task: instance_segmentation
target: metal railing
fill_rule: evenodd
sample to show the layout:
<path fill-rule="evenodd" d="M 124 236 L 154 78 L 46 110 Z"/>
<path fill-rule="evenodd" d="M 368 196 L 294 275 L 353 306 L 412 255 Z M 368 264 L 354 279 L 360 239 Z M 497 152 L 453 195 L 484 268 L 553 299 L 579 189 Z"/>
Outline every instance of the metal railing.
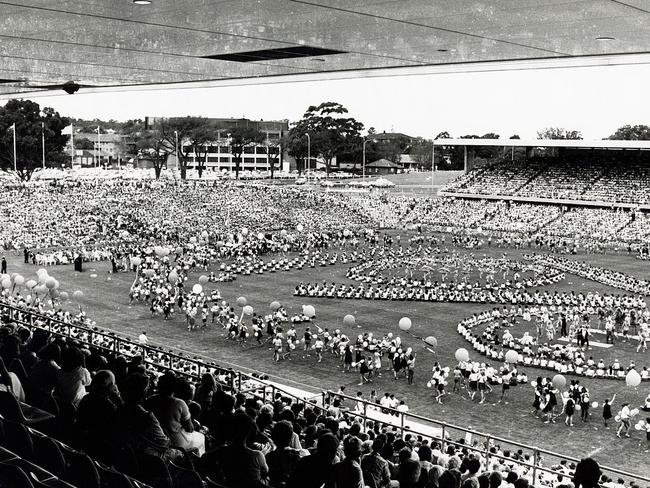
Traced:
<path fill-rule="evenodd" d="M 16 306 L 0 300 L 0 311 L 5 318 L 34 330 L 42 330 L 56 336 L 74 340 L 110 353 L 121 354 L 132 357 L 140 356 L 150 371 L 160 373 L 169 370 L 198 381 L 204 373 L 212 373 L 224 388 L 234 393 L 242 393 L 254 396 L 265 401 L 273 401 L 280 395 L 298 403 L 326 412 L 332 407 L 334 399 L 339 398 L 342 402 L 362 406 L 361 410 L 344 408 L 341 413 L 349 418 L 358 419 L 365 429 L 372 423 L 389 425 L 402 436 L 409 434 L 439 442 L 443 453 L 449 446 L 474 451 L 484 457 L 488 469 L 495 462 L 508 462 L 524 467 L 531 475 L 534 487 L 544 483 L 543 475 L 554 477 L 570 475 L 542 463 L 544 456 L 557 462 L 578 463 L 580 459 L 453 424 L 379 405 L 366 400 L 328 391 L 322 391 L 320 395 L 310 396 L 300 396 L 261 377 L 224 367 L 159 346 L 142 344 L 100 329 L 81 324 L 67 323 L 50 316 Z M 606 466 L 600 466 L 604 474 L 645 483 L 650 487 L 650 478 Z M 496 452 L 497 443 L 513 450 L 521 450 L 523 459 L 517 459 Z"/>

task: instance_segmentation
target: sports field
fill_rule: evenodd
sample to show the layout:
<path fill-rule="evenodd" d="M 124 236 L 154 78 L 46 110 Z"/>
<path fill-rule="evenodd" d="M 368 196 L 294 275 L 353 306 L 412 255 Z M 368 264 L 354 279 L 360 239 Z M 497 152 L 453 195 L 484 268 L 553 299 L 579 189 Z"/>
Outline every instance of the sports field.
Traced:
<path fill-rule="evenodd" d="M 83 291 L 82 308 L 102 328 L 116 331 L 134 338 L 143 330 L 147 332 L 150 343 L 164 345 L 215 360 L 220 364 L 268 373 L 273 380 L 316 393 L 344 385 L 351 396 L 362 390 L 366 397 L 373 388 L 380 394 L 389 392 L 406 401 L 411 410 L 422 415 L 577 457 L 592 455 L 603 464 L 650 476 L 649 449 L 644 433 L 633 430 L 631 439 L 617 439 L 615 435 L 616 423 L 605 429 L 600 418 L 601 408 L 593 410 L 590 421 L 584 424 L 577 419 L 573 428 L 567 428 L 559 417 L 557 424 L 545 424 L 531 414 L 533 391 L 529 385 L 520 385 L 512 390 L 507 404 L 498 404 L 499 394 L 496 389 L 483 405 L 470 401 L 466 393 L 444 397 L 443 405 L 436 404 L 426 386 L 434 361 L 453 368 L 455 350 L 460 347 L 468 348 L 471 358 L 480 357 L 456 331 L 456 324 L 464 317 L 493 307 L 489 305 L 398 301 L 382 301 L 293 297 L 293 290 L 300 281 L 350 283 L 345 276 L 347 265 L 339 265 L 246 276 L 238 275 L 234 282 L 205 285 L 208 290 L 218 287 L 224 299 L 233 304 L 238 296 L 245 296 L 259 315 L 269 313 L 269 303 L 274 300 L 281 302 L 291 315 L 301 312 L 301 305 L 310 304 L 316 308 L 316 323 L 331 330 L 338 328 L 352 338 L 366 330 L 380 336 L 388 332 L 399 334 L 397 323 L 405 315 L 413 320 L 413 333 L 420 336 L 434 335 L 439 342 L 434 354 L 423 348 L 422 344 L 402 334 L 403 341 L 417 352 L 415 384 L 409 387 L 404 379 L 394 380 L 391 372 L 386 372 L 371 385 L 358 386 L 359 376 L 354 373 L 343 373 L 338 360 L 326 352 L 322 363 L 296 349 L 292 361 L 274 362 L 269 345 L 257 346 L 252 339 L 244 346 L 227 339 L 222 328 L 209 328 L 205 333 L 186 330 L 183 317 L 177 316 L 167 322 L 160 316 L 152 318 L 147 304 L 135 303 L 129 307 L 128 291 L 134 277 L 132 273 L 109 274 L 109 262 L 85 263 L 84 273 L 74 273 L 71 266 L 49 268 L 48 272 L 61 282 L 61 290 L 73 291 L 79 289 Z M 580 382 L 590 388 L 591 400 L 600 402 L 618 393 L 613 411 L 617 412 L 621 401 L 628 401 L 634 406 L 641 405 L 650 388 L 646 381 L 636 390 L 625 386 L 623 381 L 581 378 Z M 626 255 L 574 256 L 574 259 L 587 259 L 594 264 L 622 271 L 640 278 L 647 278 L 647 263 Z M 650 363 L 648 353 L 635 354 L 635 344 L 619 344 L 610 350 L 595 348 L 591 351 L 596 359 L 602 356 L 607 362 L 616 356 L 624 366 L 633 358 L 639 367 Z M 551 291 L 598 291 L 602 293 L 620 293 L 615 289 L 569 275 L 565 280 L 552 287 Z M 22 264 L 22 255 L 8 253 L 9 272 L 20 272 L 28 279 L 36 274 L 37 266 Z M 504 251 L 514 260 L 521 256 L 521 251 L 498 248 L 475 250 L 476 255 L 501 256 Z M 527 368 L 528 379 L 552 375 L 550 371 Z M 356 315 L 356 325 L 352 331 L 342 320 L 347 313 Z M 194 270 L 188 282 L 194 283 L 205 270 Z M 67 303 L 65 308 L 74 309 L 77 304 Z M 304 326 L 297 326 L 300 338 Z"/>

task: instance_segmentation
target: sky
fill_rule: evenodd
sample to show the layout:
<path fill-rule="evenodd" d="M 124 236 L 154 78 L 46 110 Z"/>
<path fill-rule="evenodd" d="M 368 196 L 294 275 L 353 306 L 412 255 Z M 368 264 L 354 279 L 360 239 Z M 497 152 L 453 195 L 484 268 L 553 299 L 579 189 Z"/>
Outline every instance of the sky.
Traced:
<path fill-rule="evenodd" d="M 171 116 L 244 117 L 254 120 L 298 120 L 309 106 L 326 101 L 340 102 L 349 110 L 349 115 L 380 132 L 401 132 L 409 135 L 431 138 L 443 130 L 454 136 L 495 132 L 505 139 L 516 133 L 522 138 L 536 138 L 537 131 L 549 126 L 581 131 L 584 139 L 601 139 L 610 135 L 619 127 L 626 124 L 650 124 L 650 98 L 647 93 L 650 76 L 650 66 L 634 65 L 629 66 L 595 67 L 477 73 L 418 75 L 258 85 L 253 86 L 176 89 L 106 93 L 82 93 L 32 98 L 42 106 L 51 106 L 64 115 L 87 119 L 94 118 L 124 120 L 149 116 Z"/>

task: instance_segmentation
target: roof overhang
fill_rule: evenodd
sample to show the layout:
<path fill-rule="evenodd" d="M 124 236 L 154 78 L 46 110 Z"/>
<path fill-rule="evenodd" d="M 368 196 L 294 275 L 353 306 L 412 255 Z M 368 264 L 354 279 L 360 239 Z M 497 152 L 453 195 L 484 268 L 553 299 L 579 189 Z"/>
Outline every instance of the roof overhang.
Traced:
<path fill-rule="evenodd" d="M 209 2 L 186 0 L 152 0 L 149 5 L 135 5 L 132 0 L 68 0 L 59 3 L 46 0 L 0 0 L 0 96 L 32 95 L 36 92 L 61 92 L 66 82 L 75 81 L 81 92 L 168 88 L 189 88 L 350 78 L 623 65 L 650 63 L 650 10 L 644 0 L 578 0 L 570 3 L 563 0 L 493 0 L 484 3 L 471 0 L 362 0 L 217 0 Z"/>
<path fill-rule="evenodd" d="M 475 146 L 484 147 L 488 146 L 505 147 L 548 147 L 592 149 L 631 150 L 650 150 L 650 141 L 632 140 L 572 140 L 550 139 L 435 139 L 435 145 L 442 146 Z"/>

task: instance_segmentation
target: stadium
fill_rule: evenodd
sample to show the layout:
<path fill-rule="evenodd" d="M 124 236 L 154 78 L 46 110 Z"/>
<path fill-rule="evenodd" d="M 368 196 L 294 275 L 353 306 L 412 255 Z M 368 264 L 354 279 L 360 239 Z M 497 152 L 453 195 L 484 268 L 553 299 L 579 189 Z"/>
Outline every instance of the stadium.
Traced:
<path fill-rule="evenodd" d="M 448 26 L 429 39 L 442 47 L 432 57 L 418 48 L 429 7 L 415 1 L 352 8 L 339 3 L 281 2 L 237 7 L 218 22 L 234 44 L 220 54 L 180 53 L 178 31 L 195 47 L 214 34 L 204 18 L 214 11 L 206 2 L 179 24 L 170 4 L 152 1 L 124 2 L 115 13 L 69 1 L 68 10 L 18 1 L 0 34 L 29 42 L 23 70 L 35 79 L 8 78 L 18 68 L 2 61 L 0 94 L 9 100 L 0 111 L 0 197 L 2 257 L 0 311 L 0 487 L 300 488 L 405 488 L 650 487 L 650 379 L 649 342 L 650 142 L 631 137 L 587 140 L 571 136 L 525 139 L 439 137 L 431 141 L 365 130 L 339 103 L 312 105 L 298 122 L 218 118 L 159 117 L 154 125 L 133 121 L 102 130 L 29 101 L 56 91 L 119 91 L 135 85 L 153 89 L 179 84 L 216 89 L 230 84 L 391 76 L 395 73 L 504 70 L 646 62 L 639 44 L 616 51 L 591 42 L 593 20 L 610 14 L 620 37 L 648 34 L 621 5 L 587 1 L 581 6 L 530 6 L 525 28 L 536 30 L 535 17 L 566 15 L 574 27 L 570 57 L 567 37 L 552 29 L 554 51 L 499 36 L 517 17 L 510 2 L 492 2 L 504 16 L 484 16 L 479 5 L 462 5 L 480 24 L 482 40 L 501 46 L 486 57 L 471 49 L 469 20 L 448 6 Z M 297 29 L 301 18 L 320 18 L 325 26 L 356 25 L 357 35 L 341 30 L 312 47 L 272 28 L 285 21 Z M 51 72 L 39 83 L 35 74 L 48 67 L 39 56 L 79 66 L 78 83 Z M 372 55 L 354 50 L 375 36 L 373 29 L 391 22 L 400 24 Z M 109 48 L 108 30 L 127 38 L 133 24 L 146 36 L 126 46 Z M 17 27 L 30 21 L 51 37 L 36 40 Z M 80 36 L 72 39 L 45 29 L 54 20 Z M 91 53 L 104 71 L 101 77 L 79 58 Z M 336 59 L 334 68 L 319 70 L 310 58 Z M 80 51 L 58 55 L 61 43 L 73 43 Z M 80 23 L 80 18 L 108 23 L 104 30 Z M 145 53 L 174 58 L 163 66 Z M 154 8 L 152 18 L 136 9 L 149 5 Z M 161 45 L 148 43 L 146 35 L 158 35 Z M 462 57 L 456 63 L 446 60 L 449 51 Z"/>

